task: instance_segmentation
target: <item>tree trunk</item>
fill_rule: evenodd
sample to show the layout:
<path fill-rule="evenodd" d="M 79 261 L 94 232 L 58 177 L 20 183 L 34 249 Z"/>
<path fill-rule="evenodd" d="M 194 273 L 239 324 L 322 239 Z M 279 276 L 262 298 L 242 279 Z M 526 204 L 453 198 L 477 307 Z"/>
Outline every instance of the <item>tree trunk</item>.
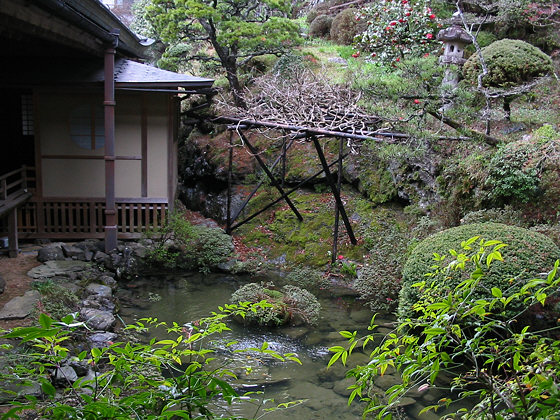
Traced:
<path fill-rule="evenodd" d="M 232 93 L 235 105 L 241 108 L 246 109 L 247 107 L 242 94 L 242 89 L 239 80 L 237 72 L 237 66 L 236 57 L 228 56 L 223 65 L 226 71 L 226 76 L 228 80 Z"/>

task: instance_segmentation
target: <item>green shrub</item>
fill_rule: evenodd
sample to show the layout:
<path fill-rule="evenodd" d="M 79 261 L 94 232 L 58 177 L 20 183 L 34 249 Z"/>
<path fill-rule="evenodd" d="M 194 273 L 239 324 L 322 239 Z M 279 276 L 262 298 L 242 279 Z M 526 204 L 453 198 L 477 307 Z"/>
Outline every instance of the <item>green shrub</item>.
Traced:
<path fill-rule="evenodd" d="M 290 324 L 295 325 L 306 324 L 313 324 L 317 322 L 321 306 L 316 298 L 309 292 L 296 286 L 287 285 L 280 290 L 276 290 L 274 284 L 250 283 L 243 286 L 232 294 L 231 302 L 235 304 L 242 302 L 258 303 L 264 300 L 268 303 L 260 307 L 253 311 L 248 311 L 245 316 L 244 321 L 250 324 L 272 327 Z"/>
<path fill-rule="evenodd" d="M 287 274 L 286 278 L 286 282 L 292 285 L 302 288 L 310 290 L 325 289 L 330 285 L 329 281 L 323 276 L 323 273 L 316 270 L 312 268 L 307 266 L 302 265 L 295 268 Z"/>
<path fill-rule="evenodd" d="M 225 262 L 232 253 L 234 249 L 231 237 L 225 233 L 221 228 L 211 228 L 203 226 L 196 226 L 194 229 L 194 237 L 189 247 L 186 251 L 190 254 L 186 256 L 192 259 L 199 270 L 203 272 L 210 272 L 212 268 L 221 263 Z"/>
<path fill-rule="evenodd" d="M 499 149 L 490 160 L 488 176 L 486 180 L 485 185 L 489 192 L 490 199 L 497 204 L 501 204 L 512 201 L 519 201 L 525 203 L 536 197 L 539 191 L 539 185 L 541 169 L 537 163 L 537 159 L 539 152 L 539 147 L 536 143 L 523 141 L 510 143 Z"/>
<path fill-rule="evenodd" d="M 353 8 L 349 8 L 339 12 L 334 18 L 330 30 L 330 39 L 339 44 L 348 45 L 352 44 L 356 35 L 362 32 L 366 27 L 365 21 L 356 19 L 357 14 L 357 10 Z"/>
<path fill-rule="evenodd" d="M 194 226 L 186 219 L 184 214 L 180 212 L 174 212 L 169 215 L 164 226 L 155 231 L 149 232 L 147 236 L 153 240 L 153 245 L 146 254 L 146 262 L 151 265 L 171 270 L 180 269 L 184 270 L 197 269 L 202 272 L 209 272 L 219 264 L 226 261 L 233 251 L 234 247 L 230 236 L 221 229 L 202 226 Z"/>
<path fill-rule="evenodd" d="M 476 236 L 480 236 L 487 240 L 499 239 L 508 245 L 500 251 L 509 264 L 498 262 L 494 264 L 484 273 L 485 277 L 473 297 L 487 297 L 493 287 L 497 287 L 505 292 L 511 289 L 518 289 L 526 280 L 531 279 L 548 270 L 554 265 L 554 261 L 560 256 L 560 250 L 552 240 L 541 234 L 522 228 L 496 223 L 480 223 L 455 227 L 438 233 L 427 238 L 415 247 L 405 265 L 403 271 L 403 286 L 400 293 L 398 313 L 401 318 L 407 318 L 413 316 L 412 305 L 419 300 L 419 291 L 411 286 L 427 279 L 426 274 L 433 272 L 434 254 L 446 255 L 450 249 L 460 250 L 462 242 Z M 439 284 L 441 295 L 457 286 L 464 277 L 460 271 L 455 271 L 444 277 L 439 277 L 434 281 L 445 282 Z"/>
<path fill-rule="evenodd" d="M 300 72 L 305 68 L 304 60 L 302 56 L 290 52 L 281 56 L 276 62 L 272 70 L 272 73 L 286 79 L 289 79 Z"/>
<path fill-rule="evenodd" d="M 326 38 L 329 36 L 333 20 L 332 16 L 324 15 L 318 15 L 311 23 L 309 29 L 309 36 L 314 37 Z"/>
<path fill-rule="evenodd" d="M 480 31 L 476 36 L 476 40 L 480 47 L 483 48 L 488 46 L 494 42 L 497 41 L 497 37 L 493 33 L 485 31 Z M 476 49 L 473 43 L 464 48 L 466 53 L 471 54 L 476 53 Z"/>
<path fill-rule="evenodd" d="M 66 287 L 65 287 L 50 280 L 33 284 L 33 288 L 37 290 L 41 295 L 40 301 L 37 307 L 37 311 L 47 313 L 51 316 L 60 319 L 69 314 L 77 311 L 79 300 L 78 296 Z"/>
<path fill-rule="evenodd" d="M 464 217 L 461 220 L 461 224 L 464 225 L 478 223 L 493 222 L 522 227 L 526 227 L 526 222 L 522 216 L 522 212 L 507 205 L 505 208 L 495 208 L 483 209 L 466 213 Z"/>
<path fill-rule="evenodd" d="M 553 72 L 553 67 L 551 58 L 534 46 L 521 40 L 503 39 L 493 43 L 482 49 L 482 55 L 488 68 L 489 73 L 483 78 L 483 85 L 486 87 L 505 87 L 514 86 L 531 80 L 536 77 L 545 75 Z M 463 74 L 466 80 L 476 85 L 478 76 L 482 71 L 479 55 L 474 53 L 464 65 L 463 70 Z"/>

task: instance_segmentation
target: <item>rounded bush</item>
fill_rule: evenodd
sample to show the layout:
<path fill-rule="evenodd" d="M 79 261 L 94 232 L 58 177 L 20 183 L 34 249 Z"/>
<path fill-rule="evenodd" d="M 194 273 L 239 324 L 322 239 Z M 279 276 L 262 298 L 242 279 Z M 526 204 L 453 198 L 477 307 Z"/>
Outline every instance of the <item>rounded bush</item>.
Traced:
<path fill-rule="evenodd" d="M 289 285 L 285 286 L 280 290 L 276 290 L 274 284 L 250 283 L 243 286 L 232 294 L 231 301 L 233 303 L 246 302 L 255 303 L 265 300 L 271 305 L 256 309 L 256 312 L 249 311 L 246 314 L 244 322 L 261 326 L 273 327 L 289 324 L 293 325 L 310 324 L 315 324 L 318 320 L 321 307 L 316 297 L 306 290 L 298 287 Z"/>
<path fill-rule="evenodd" d="M 517 289 L 526 281 L 536 277 L 551 270 L 556 259 L 560 258 L 560 250 L 551 239 L 541 234 L 523 228 L 496 223 L 477 223 L 452 228 L 442 231 L 427 238 L 417 245 L 408 259 L 403 269 L 403 286 L 400 293 L 398 313 L 400 318 L 407 318 L 414 315 L 412 305 L 419 300 L 418 288 L 412 288 L 413 284 L 429 279 L 425 275 L 433 271 L 434 259 L 434 253 L 442 255 L 448 255 L 450 249 L 455 249 L 458 253 L 462 251 L 461 242 L 478 235 L 486 240 L 499 240 L 508 245 L 500 250 L 503 256 L 504 262 L 494 261 L 489 268 L 485 268 L 485 274 L 476 295 L 472 299 L 491 296 L 491 287 L 497 287 L 503 291 L 505 296 L 507 290 L 512 288 Z M 469 272 L 457 271 L 452 271 L 446 274 L 444 288 L 453 288 L 468 276 Z M 442 277 L 434 277 L 435 281 L 441 281 Z"/>
<path fill-rule="evenodd" d="M 536 47 L 526 42 L 519 40 L 503 39 L 493 43 L 482 49 L 482 55 L 490 73 L 483 78 L 483 85 L 486 87 L 507 87 L 514 86 L 529 81 L 534 78 L 553 72 L 553 66 L 551 58 Z M 478 75 L 482 72 L 479 55 L 475 53 L 468 59 L 463 68 L 463 74 L 465 79 L 473 84 L 477 84 Z"/>
<path fill-rule="evenodd" d="M 330 30 L 330 36 L 331 40 L 339 44 L 348 45 L 352 44 L 356 35 L 362 32 L 367 26 L 367 22 L 360 20 L 356 20 L 357 9 L 349 8 L 337 14 L 333 20 Z"/>
<path fill-rule="evenodd" d="M 309 35 L 312 37 L 319 37 L 324 38 L 329 36 L 333 20 L 332 16 L 323 15 L 319 15 L 314 19 L 310 25 L 309 30 Z"/>

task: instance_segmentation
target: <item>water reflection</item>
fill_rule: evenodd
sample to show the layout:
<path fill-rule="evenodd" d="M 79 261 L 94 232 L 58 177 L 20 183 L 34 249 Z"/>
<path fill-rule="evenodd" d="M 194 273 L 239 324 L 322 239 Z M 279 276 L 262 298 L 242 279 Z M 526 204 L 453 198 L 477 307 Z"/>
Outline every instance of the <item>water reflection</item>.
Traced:
<path fill-rule="evenodd" d="M 353 380 L 344 378 L 347 369 L 338 363 L 330 368 L 326 368 L 330 355 L 327 348 L 334 345 L 342 345 L 346 342 L 337 332 L 341 330 L 358 331 L 365 334 L 372 314 L 351 296 L 333 296 L 323 292 L 318 295 L 322 307 L 320 321 L 316 326 L 308 327 L 280 328 L 275 330 L 247 328 L 232 321 L 227 324 L 232 330 L 218 336 L 215 342 L 219 350 L 213 365 L 226 366 L 238 376 L 232 385 L 242 393 L 249 391 L 264 392 L 265 397 L 274 401 L 258 407 L 246 400 L 240 400 L 231 407 L 224 408 L 224 415 L 235 415 L 253 418 L 263 414 L 265 409 L 281 403 L 304 399 L 305 401 L 295 407 L 266 414 L 265 418 L 274 420 L 291 419 L 336 419 L 341 420 L 361 418 L 363 406 L 355 403 L 348 407 L 347 400 Z M 232 293 L 245 283 L 259 281 L 254 278 L 246 278 L 239 276 L 187 274 L 171 276 L 157 276 L 141 278 L 122 288 L 118 293 L 121 303 L 121 316 L 127 324 L 145 317 L 155 317 L 170 324 L 176 322 L 181 325 L 209 315 L 219 306 L 229 302 Z M 264 341 L 268 342 L 269 348 L 280 353 L 296 353 L 302 362 L 301 366 L 294 363 L 282 363 L 258 353 L 239 353 L 235 351 L 261 346 Z M 418 392 L 407 404 L 409 412 L 417 412 L 440 395 L 433 391 L 428 400 Z M 358 348 L 348 361 L 349 367 L 367 364 L 370 358 Z M 377 385 L 385 390 L 399 379 L 387 374 L 383 384 Z M 238 342 L 229 347 L 225 344 L 234 340 Z M 377 318 L 375 322 L 381 325 L 384 321 Z M 280 279 L 275 279 L 277 286 Z"/>

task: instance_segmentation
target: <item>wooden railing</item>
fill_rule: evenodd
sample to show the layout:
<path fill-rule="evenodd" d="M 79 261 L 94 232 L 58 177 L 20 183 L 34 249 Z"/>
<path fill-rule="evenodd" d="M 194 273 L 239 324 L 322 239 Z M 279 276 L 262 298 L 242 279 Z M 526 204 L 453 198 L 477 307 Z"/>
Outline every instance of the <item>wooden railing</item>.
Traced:
<path fill-rule="evenodd" d="M 105 203 L 102 199 L 70 198 L 59 199 L 50 198 L 48 199 L 32 199 L 19 209 L 18 220 L 18 229 L 21 238 L 77 239 L 82 238 L 104 238 L 105 217 L 104 213 Z M 161 227 L 165 222 L 168 205 L 165 199 L 145 199 L 118 199 L 116 204 L 118 219 L 118 239 L 133 239 L 138 238 L 148 231 Z"/>
<path fill-rule="evenodd" d="M 21 238 L 80 239 L 104 237 L 105 215 L 105 202 L 103 198 L 76 198 L 72 197 L 58 198 L 44 198 L 33 196 L 36 184 L 34 168 L 24 167 L 0 176 L 0 216 L 15 214 L 10 210 L 15 210 L 17 217 L 17 235 Z M 165 223 L 168 206 L 167 199 L 161 198 L 117 198 L 116 205 L 118 220 L 118 239 L 132 239 L 139 238 L 148 231 L 157 229 Z M 9 222 L 15 224 L 16 218 L 0 217 L 0 237 L 9 234 Z"/>
<path fill-rule="evenodd" d="M 32 195 L 32 191 L 35 185 L 34 168 L 23 166 L 23 167 L 0 176 L 0 216 L 3 216 L 8 213 L 14 208 L 19 206 L 29 199 Z"/>

